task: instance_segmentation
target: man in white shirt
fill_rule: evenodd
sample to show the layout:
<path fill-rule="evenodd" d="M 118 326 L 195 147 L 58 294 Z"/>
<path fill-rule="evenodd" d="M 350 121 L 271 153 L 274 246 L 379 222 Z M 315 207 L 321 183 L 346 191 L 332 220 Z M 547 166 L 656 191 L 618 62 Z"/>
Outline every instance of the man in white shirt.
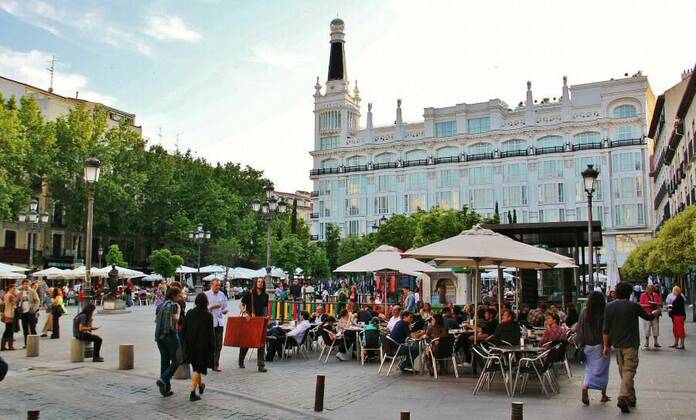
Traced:
<path fill-rule="evenodd" d="M 395 304 L 392 308 L 392 316 L 389 320 L 387 324 L 387 328 L 390 332 L 396 324 L 397 322 L 401 320 L 400 313 L 401 315 L 401 310 L 400 306 L 396 305 Z"/>
<path fill-rule="evenodd" d="M 274 337 L 268 341 L 268 351 L 266 355 L 266 361 L 271 362 L 273 361 L 276 355 L 280 358 L 282 358 L 283 349 L 299 345 L 302 340 L 305 333 L 312 326 L 309 320 L 311 315 L 306 311 L 301 311 L 302 321 L 295 326 L 291 331 L 285 333 L 280 326 L 270 328 L 268 337 Z"/>
<path fill-rule="evenodd" d="M 213 323 L 215 334 L 215 358 L 213 371 L 220 372 L 219 365 L 220 354 L 222 346 L 224 327 L 224 315 L 227 314 L 228 310 L 227 296 L 220 291 L 221 287 L 221 282 L 218 280 L 214 280 L 211 284 L 211 289 L 205 292 L 209 302 L 208 307 L 213 316 Z"/>

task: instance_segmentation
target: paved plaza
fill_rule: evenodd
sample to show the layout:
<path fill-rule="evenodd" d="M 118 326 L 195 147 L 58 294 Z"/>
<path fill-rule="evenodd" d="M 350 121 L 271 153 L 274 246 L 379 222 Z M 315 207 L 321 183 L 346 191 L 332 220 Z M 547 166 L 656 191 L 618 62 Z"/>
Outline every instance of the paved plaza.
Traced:
<path fill-rule="evenodd" d="M 591 393 L 591 405 L 585 408 L 579 401 L 583 367 L 573 365 L 574 379 L 560 377 L 561 393 L 546 399 L 535 385 L 530 385 L 526 395 L 510 399 L 499 383 L 476 396 L 471 394 L 475 381 L 467 370 L 459 379 L 446 375 L 436 380 L 428 376 L 414 376 L 397 373 L 386 377 L 377 375 L 377 365 L 372 363 L 363 367 L 357 362 L 341 362 L 332 357 L 326 365 L 315 360 L 291 359 L 267 364 L 270 372 L 263 374 L 256 372 L 254 360 L 249 361 L 245 370 L 236 369 L 237 349 L 223 348 L 221 373 L 210 373 L 205 379 L 208 386 L 201 402 L 188 402 L 189 380 L 173 381 L 174 396 L 162 399 L 154 383 L 159 373 L 159 356 L 153 338 L 154 306 L 134 307 L 131 313 L 119 315 L 96 315 L 95 322 L 105 340 L 103 352 L 105 363 L 69 363 L 70 326 L 75 307 L 61 321 L 62 336 L 60 340 L 41 339 L 41 356 L 27 359 L 23 351 L 3 352 L 2 356 L 10 365 L 10 373 L 0 385 L 0 419 L 25 418 L 27 410 L 41 410 L 41 418 L 60 419 L 94 418 L 175 419 L 207 418 L 274 419 L 322 418 L 341 419 L 397 419 L 401 411 L 410 411 L 412 419 L 425 419 L 435 415 L 441 418 L 505 419 L 510 417 L 510 401 L 523 401 L 526 419 L 603 419 L 607 418 L 676 419 L 694 418 L 693 402 L 696 398 L 695 354 L 687 341 L 687 351 L 675 351 L 666 347 L 671 343 L 670 318 L 663 317 L 663 350 L 642 352 L 637 380 L 638 407 L 631 415 L 621 415 L 615 404 L 618 387 L 618 375 L 613 360 L 608 393 L 614 400 L 606 405 L 599 403 L 599 393 Z M 118 344 L 135 344 L 135 370 L 118 371 Z M 325 411 L 319 414 L 313 412 L 315 380 L 317 374 L 326 375 Z M 696 334 L 696 327 L 690 321 L 687 325 L 688 333 Z"/>

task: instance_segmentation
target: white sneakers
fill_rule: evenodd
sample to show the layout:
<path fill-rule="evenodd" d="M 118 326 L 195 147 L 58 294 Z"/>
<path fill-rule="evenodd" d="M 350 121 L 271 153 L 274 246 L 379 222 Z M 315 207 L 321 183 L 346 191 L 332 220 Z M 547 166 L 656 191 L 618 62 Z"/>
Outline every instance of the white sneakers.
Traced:
<path fill-rule="evenodd" d="M 338 352 L 337 354 L 336 352 L 336 357 L 341 361 L 346 361 L 348 360 L 345 354 L 340 352 Z"/>

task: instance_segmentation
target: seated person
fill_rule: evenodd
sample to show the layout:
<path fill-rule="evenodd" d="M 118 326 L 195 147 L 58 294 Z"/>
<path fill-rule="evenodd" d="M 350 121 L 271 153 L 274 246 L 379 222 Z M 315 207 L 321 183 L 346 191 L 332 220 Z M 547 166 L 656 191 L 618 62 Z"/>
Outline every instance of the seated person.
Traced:
<path fill-rule="evenodd" d="M 299 343 L 303 338 L 304 333 L 312 326 L 309 321 L 310 315 L 307 311 L 303 311 L 301 315 L 303 320 L 295 326 L 292 330 L 286 333 L 281 327 L 277 326 L 270 327 L 267 334 L 267 339 L 268 347 L 266 357 L 266 361 L 272 362 L 276 354 L 281 358 L 284 348 L 300 345 Z M 287 347 L 283 347 L 286 345 L 286 337 L 287 339 Z"/>
<path fill-rule="evenodd" d="M 453 310 L 454 317 L 459 325 L 461 325 L 466 319 L 463 311 L 461 307 L 457 306 L 454 306 L 452 310 Z"/>
<path fill-rule="evenodd" d="M 483 322 L 477 327 L 478 332 L 477 337 L 477 341 L 487 340 L 491 336 L 493 335 L 498 325 L 498 322 L 496 318 L 497 314 L 494 308 L 487 308 L 485 313 L 485 317 Z M 475 336 L 473 335 L 469 337 L 469 342 L 474 342 Z M 473 327 L 467 326 L 468 329 Z"/>
<path fill-rule="evenodd" d="M 313 323 L 321 323 L 325 322 L 328 316 L 328 315 L 324 313 L 324 310 L 322 306 L 318 306 L 316 312 L 310 317 L 310 321 Z"/>
<path fill-rule="evenodd" d="M 400 315 L 401 315 L 401 310 L 400 306 L 396 305 L 395 304 L 392 308 L 392 315 L 387 324 L 387 330 L 390 331 L 393 329 L 397 322 L 398 322 L 402 319 Z"/>
<path fill-rule="evenodd" d="M 526 324 L 527 322 L 527 318 L 530 310 L 528 305 L 522 305 L 519 310 L 518 314 L 517 315 L 517 322 L 521 324 Z"/>
<path fill-rule="evenodd" d="M 336 326 L 336 330 L 338 334 L 343 334 L 345 346 L 346 349 L 351 349 L 354 345 L 356 341 L 356 331 L 350 329 L 354 324 L 351 315 L 351 313 L 345 308 L 340 311 L 339 319 Z M 355 354 L 353 353 L 353 358 L 355 358 Z M 344 349 L 341 353 L 345 353 Z"/>
<path fill-rule="evenodd" d="M 430 340 L 447 336 L 449 329 L 444 326 L 443 318 L 441 314 L 434 314 L 432 320 L 432 324 L 426 334 L 427 338 Z M 423 362 L 427 367 L 431 376 L 434 375 L 432 361 L 430 358 L 430 353 L 425 353 Z M 440 342 L 439 340 L 431 343 L 431 349 L 436 358 L 441 353 Z"/>
<path fill-rule="evenodd" d="M 414 314 L 413 318 L 413 322 L 411 326 L 412 331 L 425 331 L 426 327 L 426 323 L 420 315 L 420 314 L 416 315 Z"/>
<path fill-rule="evenodd" d="M 105 360 L 100 357 L 100 351 L 102 344 L 102 339 L 98 336 L 91 333 L 100 327 L 92 327 L 93 315 L 96 308 L 94 304 L 88 303 L 78 315 L 76 315 L 73 321 L 73 336 L 80 340 L 94 343 L 93 362 L 102 362 Z"/>
<path fill-rule="evenodd" d="M 411 360 L 417 357 L 419 351 L 418 346 L 414 343 L 405 343 L 409 337 L 418 338 L 418 335 L 411 333 L 410 325 L 413 320 L 413 314 L 407 311 L 405 311 L 400 314 L 401 319 L 397 321 L 394 327 L 388 335 L 394 342 L 401 345 L 401 346 L 397 355 L 404 355 L 408 356 L 400 365 L 400 369 L 404 371 L 412 371 L 412 365 Z"/>
<path fill-rule="evenodd" d="M 560 317 L 555 313 L 549 313 L 546 319 L 547 325 L 546 330 L 540 342 L 541 346 L 545 346 L 557 341 L 567 340 L 567 335 L 568 329 L 564 326 L 560 325 Z"/>
<path fill-rule="evenodd" d="M 380 328 L 379 330 L 380 321 L 378 317 L 373 317 L 366 325 L 363 332 L 363 342 L 364 344 L 363 351 L 365 354 L 366 358 L 370 358 L 379 356 L 379 351 L 375 350 L 365 350 L 365 348 L 374 349 L 378 349 L 380 346 Z"/>
<path fill-rule="evenodd" d="M 289 339 L 288 344 L 290 344 L 291 338 L 295 345 L 299 344 L 302 340 L 305 333 L 308 330 L 313 326 L 309 323 L 310 315 L 307 311 L 302 311 L 301 314 L 302 321 L 296 325 L 294 329 L 287 333 L 286 335 Z"/>
<path fill-rule="evenodd" d="M 558 315 L 560 320 L 560 325 L 565 324 L 567 316 L 564 312 L 559 309 L 558 305 L 554 303 L 550 305 L 550 312 Z"/>
<path fill-rule="evenodd" d="M 460 325 L 457 321 L 455 317 L 451 307 L 444 307 L 442 311 L 443 321 L 443 325 L 448 329 L 459 329 Z"/>
<path fill-rule="evenodd" d="M 375 315 L 367 306 L 364 306 L 357 314 L 357 322 L 361 322 L 366 324 L 370 322 Z"/>
<path fill-rule="evenodd" d="M 546 305 L 542 303 L 543 304 L 539 304 L 539 307 L 535 309 L 529 311 L 527 318 L 527 322 L 534 327 L 543 327 L 546 316 L 547 309 Z"/>
<path fill-rule="evenodd" d="M 421 318 L 427 323 L 432 318 L 431 305 L 430 303 L 425 302 L 423 304 L 419 314 L 420 314 Z"/>
<path fill-rule="evenodd" d="M 515 314 L 510 310 L 504 310 L 502 316 L 502 322 L 498 325 L 493 334 L 493 335 L 488 338 L 489 341 L 500 343 L 502 341 L 506 342 L 512 345 L 519 343 L 521 336 L 520 326 L 515 321 Z"/>

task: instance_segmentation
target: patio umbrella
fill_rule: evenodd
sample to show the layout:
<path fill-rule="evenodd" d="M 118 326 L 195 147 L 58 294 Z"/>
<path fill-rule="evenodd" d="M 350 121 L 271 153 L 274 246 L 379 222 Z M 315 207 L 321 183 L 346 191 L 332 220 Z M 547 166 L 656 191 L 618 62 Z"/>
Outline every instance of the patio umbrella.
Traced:
<path fill-rule="evenodd" d="M 252 279 L 256 277 L 256 270 L 253 270 L 242 267 L 236 267 L 232 269 L 231 269 L 228 277 L 243 279 Z"/>
<path fill-rule="evenodd" d="M 163 280 L 163 278 L 160 274 L 154 273 L 153 273 L 146 276 L 141 279 L 142 281 L 155 282 Z"/>
<path fill-rule="evenodd" d="M 176 269 L 176 274 L 186 274 L 197 273 L 197 269 L 192 267 L 185 266 L 181 266 Z"/>
<path fill-rule="evenodd" d="M 200 273 L 223 273 L 227 270 L 225 266 L 213 264 L 214 265 L 208 265 L 200 268 Z M 193 272 L 197 272 L 199 271 L 195 271 Z"/>
<path fill-rule="evenodd" d="M 24 272 L 29 271 L 29 268 L 22 267 L 3 263 L 0 263 L 0 271 L 7 272 Z"/>
<path fill-rule="evenodd" d="M 353 273 L 370 273 L 382 271 L 396 271 L 407 275 L 418 276 L 423 272 L 432 271 L 433 267 L 430 265 L 413 258 L 402 258 L 402 253 L 398 248 L 388 245 L 381 245 L 372 252 L 343 265 L 334 270 L 334 272 Z"/>
<path fill-rule="evenodd" d="M 146 274 L 137 270 L 129 269 L 124 267 L 116 266 L 115 267 L 118 273 L 119 278 L 130 278 L 145 277 Z M 96 269 L 91 271 L 98 273 L 104 277 L 108 277 L 108 273 L 112 270 L 112 266 L 107 266 L 105 267 Z"/>
<path fill-rule="evenodd" d="M 8 271 L 0 271 L 0 279 L 6 279 L 13 280 L 24 279 L 26 276 L 22 274 L 16 272 Z"/>
<path fill-rule="evenodd" d="M 65 278 L 67 270 L 63 270 L 56 267 L 49 267 L 49 268 L 32 273 L 31 276 L 36 277 L 44 277 L 50 279 L 56 279 Z"/>
<path fill-rule="evenodd" d="M 71 270 L 64 270 L 64 274 L 65 278 L 84 278 L 86 275 L 86 266 L 80 266 Z M 103 278 L 107 276 L 103 273 L 99 272 L 98 269 L 90 269 L 90 277 L 98 277 Z"/>
<path fill-rule="evenodd" d="M 210 274 L 202 279 L 204 281 L 223 280 L 225 279 L 225 273 L 216 272 L 218 273 L 214 273 Z"/>
<path fill-rule="evenodd" d="M 451 266 L 463 266 L 475 268 L 475 283 L 474 287 L 475 305 L 475 314 L 477 313 L 479 296 L 479 271 L 481 266 L 496 266 L 499 274 L 499 288 L 502 283 L 502 267 L 514 267 L 528 269 L 542 269 L 555 267 L 559 262 L 558 257 L 553 257 L 552 253 L 530 245 L 525 244 L 493 231 L 477 225 L 471 229 L 464 231 L 458 235 L 426 246 L 410 250 L 401 255 L 405 258 L 415 258 L 423 260 L 435 260 L 438 265 Z M 499 314 L 502 303 L 500 291 L 498 297 Z M 476 332 L 477 316 L 474 315 L 474 328 Z M 478 336 L 475 332 L 475 342 Z"/>

